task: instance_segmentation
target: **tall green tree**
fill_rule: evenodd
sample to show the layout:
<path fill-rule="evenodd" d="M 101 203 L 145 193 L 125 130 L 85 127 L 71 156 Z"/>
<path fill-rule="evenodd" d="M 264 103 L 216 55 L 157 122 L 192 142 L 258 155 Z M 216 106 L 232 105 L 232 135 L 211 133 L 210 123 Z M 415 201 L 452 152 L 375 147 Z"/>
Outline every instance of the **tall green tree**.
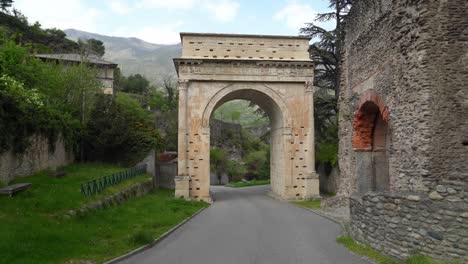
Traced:
<path fill-rule="evenodd" d="M 0 0 L 0 10 L 5 13 L 8 13 L 8 8 L 10 8 L 12 6 L 13 2 L 13 0 Z"/>
<path fill-rule="evenodd" d="M 316 142 L 316 156 L 318 162 L 336 164 L 338 149 L 338 135 L 337 131 L 338 123 L 337 112 L 338 114 L 337 103 L 340 91 L 341 53 L 341 49 L 343 45 L 346 21 L 348 14 L 354 0 L 329 0 L 329 4 L 330 12 L 318 14 L 312 23 L 307 23 L 305 27 L 301 29 L 301 34 L 307 35 L 318 40 L 310 46 L 311 56 L 315 63 L 315 68 L 314 85 L 317 89 L 314 98 L 314 105 L 315 109 L 314 114 Z M 331 30 L 327 30 L 317 25 L 317 22 L 324 22 L 327 21 L 335 21 L 335 29 Z"/>
<path fill-rule="evenodd" d="M 315 71 L 314 86 L 321 88 L 331 90 L 335 93 L 336 98 L 338 98 L 339 92 L 341 49 L 344 38 L 344 29 L 347 16 L 352 5 L 353 0 L 329 0 L 329 8 L 333 11 L 325 13 L 320 13 L 314 18 L 314 22 L 307 23 L 305 27 L 300 29 L 300 33 L 314 38 L 320 39 L 309 47 L 316 66 Z M 331 30 L 327 30 L 322 27 L 318 26 L 316 22 L 324 22 L 327 21 L 335 21 L 335 29 Z"/>

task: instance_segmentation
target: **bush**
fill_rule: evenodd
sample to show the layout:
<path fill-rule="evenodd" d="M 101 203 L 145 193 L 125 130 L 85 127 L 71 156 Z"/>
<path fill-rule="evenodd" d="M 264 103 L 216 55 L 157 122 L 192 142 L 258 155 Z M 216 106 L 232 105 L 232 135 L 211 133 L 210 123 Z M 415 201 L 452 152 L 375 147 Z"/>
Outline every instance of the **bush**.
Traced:
<path fill-rule="evenodd" d="M 239 181 L 243 179 L 244 175 L 247 171 L 247 170 L 244 164 L 238 162 L 233 160 L 228 160 L 226 166 L 226 172 L 229 178 L 229 182 L 235 182 Z"/>
<path fill-rule="evenodd" d="M 92 114 L 86 130 L 86 156 L 87 160 L 110 162 L 118 163 L 127 166 L 131 166 L 140 161 L 146 156 L 151 149 L 161 150 L 161 141 L 160 136 L 155 127 L 151 113 L 142 108 L 138 102 L 124 94 L 118 94 L 115 99 L 107 95 L 100 95 Z"/>
<path fill-rule="evenodd" d="M 260 150 L 249 153 L 244 159 L 245 165 L 246 163 L 248 174 L 247 172 L 246 177 L 248 180 L 255 179 L 268 179 L 269 177 L 269 158 L 267 161 L 267 157 L 269 152 L 265 150 Z"/>

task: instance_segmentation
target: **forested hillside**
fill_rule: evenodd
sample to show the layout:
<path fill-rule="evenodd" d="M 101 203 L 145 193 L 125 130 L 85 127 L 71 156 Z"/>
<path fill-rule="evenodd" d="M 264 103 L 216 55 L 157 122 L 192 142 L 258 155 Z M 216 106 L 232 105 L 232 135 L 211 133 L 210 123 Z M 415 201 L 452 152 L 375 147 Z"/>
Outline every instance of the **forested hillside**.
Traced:
<path fill-rule="evenodd" d="M 27 18 L 18 11 L 17 10 L 9 14 L 0 12 L 0 33 L 11 39 L 14 39 L 17 43 L 21 43 L 22 45 L 32 47 L 36 53 L 71 53 L 80 51 L 77 43 L 66 38 L 66 34 L 62 31 L 56 28 L 41 30 L 41 25 L 37 22 L 31 25 L 28 22 Z"/>

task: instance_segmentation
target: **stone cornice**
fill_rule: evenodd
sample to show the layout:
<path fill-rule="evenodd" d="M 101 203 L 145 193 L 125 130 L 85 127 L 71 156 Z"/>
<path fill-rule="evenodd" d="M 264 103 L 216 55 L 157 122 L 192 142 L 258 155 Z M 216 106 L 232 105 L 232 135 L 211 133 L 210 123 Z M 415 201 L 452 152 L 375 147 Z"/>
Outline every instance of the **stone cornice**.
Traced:
<path fill-rule="evenodd" d="M 199 66 L 203 67 L 203 65 L 210 64 L 229 65 L 230 67 L 234 66 L 243 67 L 254 65 L 257 67 L 278 68 L 307 68 L 314 69 L 314 63 L 310 60 L 305 61 L 293 60 L 266 60 L 244 59 L 220 59 L 202 58 L 198 59 L 194 58 L 174 58 L 173 60 L 177 72 L 179 75 L 179 67 L 182 65 L 195 66 Z"/>
<path fill-rule="evenodd" d="M 186 59 L 174 59 L 178 76 L 181 79 L 192 81 L 221 81 L 276 82 L 304 82 L 312 80 L 314 72 L 314 64 L 310 61 L 282 61 L 260 60 L 220 60 Z"/>

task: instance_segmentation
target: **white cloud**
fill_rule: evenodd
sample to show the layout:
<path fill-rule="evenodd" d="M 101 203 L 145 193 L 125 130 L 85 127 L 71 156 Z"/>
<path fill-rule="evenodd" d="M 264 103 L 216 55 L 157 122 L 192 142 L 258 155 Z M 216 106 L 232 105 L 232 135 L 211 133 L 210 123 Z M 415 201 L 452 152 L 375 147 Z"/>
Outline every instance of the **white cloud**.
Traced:
<path fill-rule="evenodd" d="M 135 31 L 127 28 L 120 28 L 113 32 L 113 35 L 119 36 L 123 36 L 134 37 L 139 38 L 151 43 L 162 44 L 175 44 L 180 42 L 180 37 L 179 33 L 180 31 L 180 27 L 183 23 L 180 21 L 172 24 L 168 24 L 153 26 L 147 26 Z"/>
<path fill-rule="evenodd" d="M 142 0 L 136 5 L 140 8 L 162 9 L 175 10 L 179 10 L 183 9 L 187 10 L 194 9 L 199 9 L 203 11 L 208 11 L 213 19 L 220 22 L 229 22 L 233 20 L 237 15 L 239 8 L 240 4 L 235 0 Z"/>
<path fill-rule="evenodd" d="M 235 1 L 227 0 L 224 0 L 220 1 L 207 1 L 205 4 L 208 11 L 212 13 L 214 19 L 221 22 L 229 22 L 234 20 L 237 15 L 239 8 L 239 3 Z"/>
<path fill-rule="evenodd" d="M 196 2 L 199 2 L 196 0 L 142 0 L 137 6 L 140 8 L 150 8 L 157 9 L 161 8 L 170 9 L 190 9 L 194 6 Z"/>
<path fill-rule="evenodd" d="M 39 21 L 44 28 L 49 28 L 56 27 L 61 29 L 74 28 L 89 31 L 96 31 L 98 20 L 102 14 L 97 9 L 88 7 L 80 0 L 69 0 L 65 1 L 61 0 L 48 0 L 38 1 L 16 0 L 13 6 L 26 15 L 31 24 L 32 22 Z"/>
<path fill-rule="evenodd" d="M 108 4 L 112 12 L 116 13 L 117 14 L 124 15 L 130 13 L 132 10 L 132 8 L 124 2 L 119 0 L 110 0 Z"/>
<path fill-rule="evenodd" d="M 285 22 L 288 27 L 293 30 L 298 30 L 303 27 L 305 23 L 312 22 L 315 17 L 317 13 L 310 5 L 297 3 L 296 1 L 291 1 L 273 16 L 274 19 Z"/>

